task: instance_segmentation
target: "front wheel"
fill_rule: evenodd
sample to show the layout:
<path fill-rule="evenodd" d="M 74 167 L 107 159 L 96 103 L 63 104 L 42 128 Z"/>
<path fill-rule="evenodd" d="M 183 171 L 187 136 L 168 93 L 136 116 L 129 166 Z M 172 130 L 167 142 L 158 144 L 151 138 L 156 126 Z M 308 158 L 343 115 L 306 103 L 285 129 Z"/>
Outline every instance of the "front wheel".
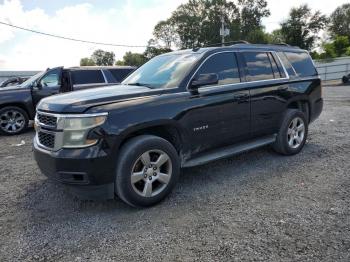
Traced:
<path fill-rule="evenodd" d="M 178 179 L 180 171 L 180 164 L 177 152 L 171 143 L 159 137 L 147 135 L 143 135 L 131 139 L 123 146 L 120 152 L 117 167 L 117 171 L 115 185 L 115 189 L 116 193 L 123 201 L 132 206 L 151 206 L 163 200 L 171 191 Z"/>
<path fill-rule="evenodd" d="M 299 153 L 302 149 L 306 142 L 308 131 L 308 124 L 304 113 L 298 110 L 292 109 L 288 109 L 282 122 L 280 129 L 273 147 L 275 151 L 281 154 L 288 155 L 293 155 Z"/>
<path fill-rule="evenodd" d="M 19 134 L 23 132 L 27 129 L 29 120 L 28 115 L 24 110 L 18 107 L 14 106 L 9 106 L 1 109 L 0 110 L 0 134 L 9 135 L 15 135 Z"/>

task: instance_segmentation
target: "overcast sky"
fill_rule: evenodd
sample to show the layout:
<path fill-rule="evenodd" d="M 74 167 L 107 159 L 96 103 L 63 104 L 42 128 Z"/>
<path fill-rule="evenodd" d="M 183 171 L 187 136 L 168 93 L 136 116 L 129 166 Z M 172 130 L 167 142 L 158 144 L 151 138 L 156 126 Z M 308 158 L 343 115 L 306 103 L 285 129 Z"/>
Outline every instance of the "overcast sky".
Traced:
<path fill-rule="evenodd" d="M 39 0 L 0 0 L 0 21 L 53 34 L 99 42 L 136 45 L 146 45 L 148 40 L 152 37 L 153 28 L 158 21 L 168 18 L 178 5 L 188 1 L 184 0 L 106 0 L 102 1 L 94 0 L 61 0 L 57 1 Z M 95 49 L 101 48 L 115 53 L 118 60 L 126 51 L 143 52 L 144 48 L 131 48 L 109 47 L 79 43 L 47 37 L 15 29 L 12 29 L 0 24 L 0 70 L 43 70 L 48 67 L 61 66 L 74 66 L 79 65 L 80 58 L 90 56 Z M 278 27 L 279 22 L 286 18 L 291 7 L 306 3 L 313 8 L 321 10 L 324 14 L 329 14 L 338 6 L 350 0 L 290 0 L 286 1 L 278 0 L 268 0 L 268 6 L 271 11 L 271 16 L 262 21 L 269 32 Z"/>

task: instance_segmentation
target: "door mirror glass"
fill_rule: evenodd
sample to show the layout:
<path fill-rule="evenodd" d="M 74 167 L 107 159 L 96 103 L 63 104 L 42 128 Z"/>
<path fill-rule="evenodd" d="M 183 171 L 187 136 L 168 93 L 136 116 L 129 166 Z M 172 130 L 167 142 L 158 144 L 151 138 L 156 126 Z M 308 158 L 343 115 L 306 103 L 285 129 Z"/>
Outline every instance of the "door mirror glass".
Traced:
<path fill-rule="evenodd" d="M 209 73 L 207 74 L 201 74 L 195 77 L 192 81 L 190 87 L 192 90 L 201 87 L 201 86 L 212 85 L 218 84 L 219 79 L 218 74 L 214 73 Z"/>

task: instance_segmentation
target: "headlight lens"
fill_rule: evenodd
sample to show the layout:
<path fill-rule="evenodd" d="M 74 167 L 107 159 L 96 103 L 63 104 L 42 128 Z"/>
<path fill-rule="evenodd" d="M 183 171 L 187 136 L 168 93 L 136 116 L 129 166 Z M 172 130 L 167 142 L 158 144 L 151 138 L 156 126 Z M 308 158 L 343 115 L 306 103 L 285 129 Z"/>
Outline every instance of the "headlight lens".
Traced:
<path fill-rule="evenodd" d="M 65 117 L 63 121 L 63 148 L 70 148 L 85 147 L 93 145 L 97 143 L 99 139 L 88 139 L 88 134 L 91 129 L 98 126 L 102 125 L 106 120 L 108 114 L 102 114 L 98 115 L 88 116 L 90 115 L 75 117 Z"/>

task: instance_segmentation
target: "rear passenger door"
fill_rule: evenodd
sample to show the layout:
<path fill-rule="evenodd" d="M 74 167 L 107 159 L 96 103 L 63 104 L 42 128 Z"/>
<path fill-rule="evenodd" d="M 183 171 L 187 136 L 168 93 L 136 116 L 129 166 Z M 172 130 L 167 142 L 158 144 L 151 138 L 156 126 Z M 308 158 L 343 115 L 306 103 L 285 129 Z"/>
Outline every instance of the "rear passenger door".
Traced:
<path fill-rule="evenodd" d="M 250 131 L 250 117 L 249 90 L 245 89 L 241 84 L 240 73 L 235 52 L 224 52 L 214 54 L 205 60 L 194 75 L 193 79 L 195 79 L 200 75 L 211 74 L 216 73 L 220 81 L 216 84 L 203 86 L 198 89 L 198 93 L 193 93 L 190 99 L 191 103 L 195 105 L 182 119 L 184 125 L 190 134 L 191 143 L 189 143 L 193 148 L 194 151 L 198 152 L 217 147 L 233 144 L 238 141 L 241 141 L 249 137 Z"/>
<path fill-rule="evenodd" d="M 288 75 L 282 66 L 278 57 L 274 52 L 254 51 L 245 51 L 241 53 L 245 64 L 245 71 L 247 84 L 250 88 L 251 104 L 251 128 L 252 136 L 255 137 L 277 133 L 288 97 Z"/>
<path fill-rule="evenodd" d="M 73 90 L 81 90 L 96 87 L 103 86 L 107 85 L 105 78 L 101 70 L 93 70 L 89 69 L 87 70 L 72 70 L 71 73 L 71 81 L 73 86 Z"/>

